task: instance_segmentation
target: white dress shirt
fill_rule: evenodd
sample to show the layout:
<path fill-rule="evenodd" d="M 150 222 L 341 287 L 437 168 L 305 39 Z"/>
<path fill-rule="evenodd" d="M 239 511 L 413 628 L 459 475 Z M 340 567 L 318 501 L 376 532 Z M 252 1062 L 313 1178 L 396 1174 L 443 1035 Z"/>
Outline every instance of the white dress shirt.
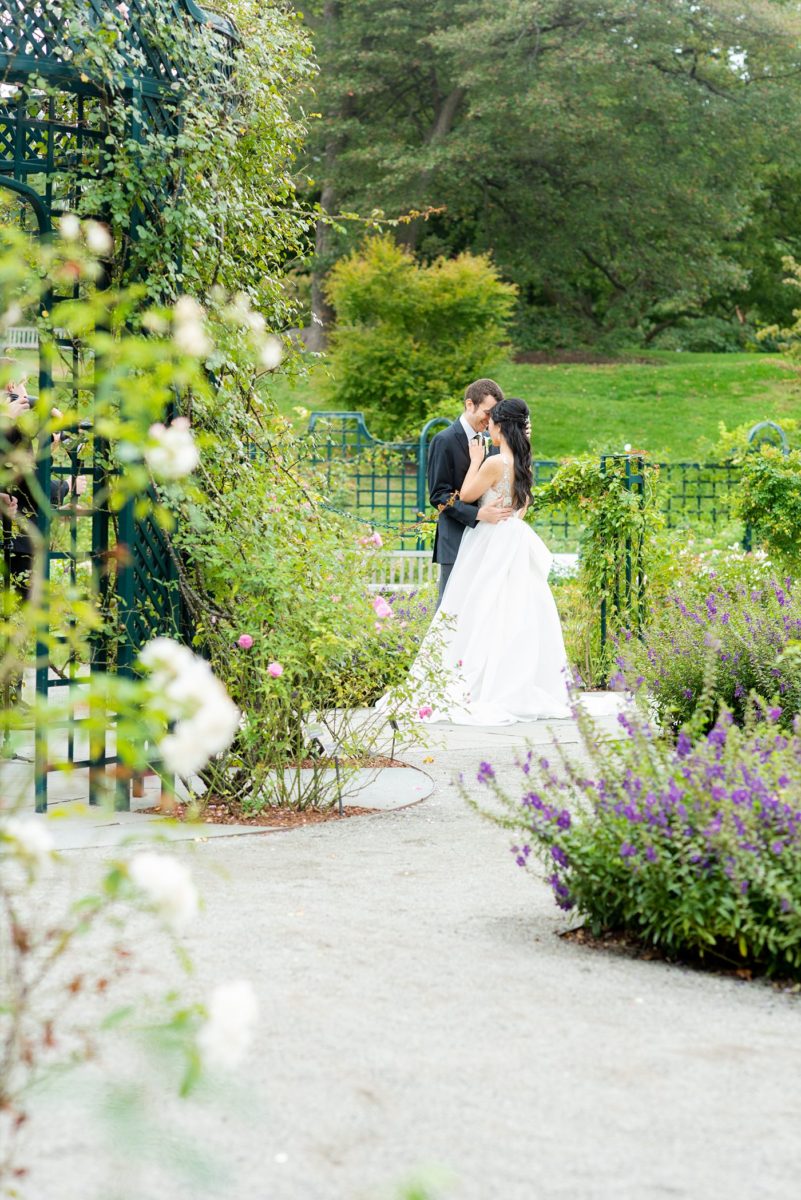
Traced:
<path fill-rule="evenodd" d="M 465 413 L 463 412 L 460 417 L 460 423 L 467 437 L 469 443 L 477 438 L 482 439 L 482 435 L 475 430 L 473 428 L 468 421 Z"/>

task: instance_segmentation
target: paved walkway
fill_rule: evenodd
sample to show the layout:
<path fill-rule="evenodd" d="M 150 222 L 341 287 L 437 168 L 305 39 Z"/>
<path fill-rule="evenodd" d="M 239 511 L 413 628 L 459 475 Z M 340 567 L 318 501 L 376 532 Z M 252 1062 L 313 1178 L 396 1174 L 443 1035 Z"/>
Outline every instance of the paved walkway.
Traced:
<path fill-rule="evenodd" d="M 190 860 L 207 906 L 186 944 L 197 964 L 197 989 L 224 978 L 251 978 L 258 991 L 263 1013 L 254 1050 L 231 1090 L 216 1089 L 205 1105 L 169 1099 L 152 1108 L 158 1131 L 136 1154 L 140 1166 L 123 1168 L 98 1150 L 73 1082 L 57 1108 L 40 1101 L 30 1135 L 37 1152 L 29 1193 L 38 1200 L 201 1199 L 204 1190 L 161 1169 L 184 1135 L 227 1168 L 225 1200 L 376 1200 L 399 1196 L 398 1185 L 435 1168 L 446 1181 L 429 1193 L 443 1200 L 725 1200 L 795 1197 L 801 1180 L 801 1010 L 797 999 L 766 987 L 588 951 L 557 937 L 566 926 L 545 885 L 514 868 L 505 833 L 480 819 L 461 802 L 450 781 L 458 770 L 472 776 L 480 759 L 510 764 L 527 736 L 546 741 L 544 726 L 483 731 L 441 727 L 431 733 L 439 744 L 411 756 L 436 780 L 432 796 L 411 808 L 293 831 L 179 844 L 172 851 Z M 73 887 L 87 886 L 107 849 L 90 847 L 68 855 Z M 147 975 L 170 979 L 173 968 L 154 945 Z M 576 740 L 571 722 L 559 722 L 560 741 Z M 48 904 L 63 899 L 66 883 L 49 888 Z"/>

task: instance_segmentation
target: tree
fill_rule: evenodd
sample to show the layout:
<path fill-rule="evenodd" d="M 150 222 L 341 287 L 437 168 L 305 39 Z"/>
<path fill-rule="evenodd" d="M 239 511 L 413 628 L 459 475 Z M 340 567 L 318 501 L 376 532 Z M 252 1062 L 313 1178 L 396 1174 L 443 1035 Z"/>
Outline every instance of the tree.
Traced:
<path fill-rule="evenodd" d="M 583 321 L 595 334 L 621 327 L 646 331 L 673 314 L 699 310 L 709 298 L 746 285 L 748 265 L 732 251 L 762 190 L 764 165 L 779 149 L 788 154 L 787 135 L 799 116 L 799 18 L 794 6 L 762 0 L 745 11 L 731 0 L 689 4 L 684 0 L 623 0 L 613 8 L 583 0 L 475 0 L 421 6 L 409 0 L 349 0 L 320 42 L 322 121 L 310 142 L 320 187 L 342 207 L 384 210 L 395 218 L 411 210 L 440 210 L 399 228 L 398 239 L 430 258 L 444 252 L 492 250 L 499 265 L 533 306 L 553 306 Z M 329 241 L 321 267 L 326 268 L 334 251 Z M 322 137 L 337 153 L 325 158 Z"/>
<path fill-rule="evenodd" d="M 329 276 L 327 295 L 338 316 L 331 347 L 332 393 L 339 407 L 366 412 L 371 430 L 384 437 L 416 429 L 441 406 L 450 405 L 471 378 L 480 377 L 492 369 L 503 351 L 506 329 L 514 302 L 515 288 L 501 281 L 490 259 L 465 254 L 420 268 L 411 253 L 386 236 L 369 239 L 359 252 L 340 259 Z"/>

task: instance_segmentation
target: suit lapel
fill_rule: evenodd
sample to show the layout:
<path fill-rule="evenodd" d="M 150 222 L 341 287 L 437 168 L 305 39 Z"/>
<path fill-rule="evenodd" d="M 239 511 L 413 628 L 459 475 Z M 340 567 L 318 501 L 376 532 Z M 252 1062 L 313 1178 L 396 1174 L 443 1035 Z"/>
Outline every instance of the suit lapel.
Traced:
<path fill-rule="evenodd" d="M 465 473 L 469 465 L 469 446 L 468 439 L 460 419 L 458 417 L 451 427 L 454 432 L 455 439 L 460 453 L 466 462 Z"/>

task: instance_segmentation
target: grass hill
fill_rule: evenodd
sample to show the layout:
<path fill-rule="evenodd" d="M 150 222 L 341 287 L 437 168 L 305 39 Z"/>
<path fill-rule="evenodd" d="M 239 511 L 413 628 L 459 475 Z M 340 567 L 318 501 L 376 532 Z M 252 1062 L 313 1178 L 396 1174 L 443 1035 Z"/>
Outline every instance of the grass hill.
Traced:
<path fill-rule="evenodd" d="M 614 360 L 574 361 L 542 361 L 542 355 L 529 362 L 502 361 L 492 373 L 507 394 L 523 397 L 532 409 L 534 453 L 538 458 L 557 458 L 589 449 L 620 451 L 625 444 L 676 459 L 691 459 L 702 451 L 702 444 L 717 441 L 719 421 L 731 427 L 763 420 L 801 419 L 801 375 L 788 361 L 776 356 L 756 353 L 704 354 L 665 351 L 623 356 Z M 281 411 L 291 416 L 294 407 L 326 408 L 319 395 L 323 364 L 310 377 L 293 386 L 280 377 L 271 382 L 270 391 Z M 431 415 L 456 415 L 462 403 L 457 395 L 453 404 Z M 407 429 L 403 436 L 413 439 L 418 430 Z"/>

